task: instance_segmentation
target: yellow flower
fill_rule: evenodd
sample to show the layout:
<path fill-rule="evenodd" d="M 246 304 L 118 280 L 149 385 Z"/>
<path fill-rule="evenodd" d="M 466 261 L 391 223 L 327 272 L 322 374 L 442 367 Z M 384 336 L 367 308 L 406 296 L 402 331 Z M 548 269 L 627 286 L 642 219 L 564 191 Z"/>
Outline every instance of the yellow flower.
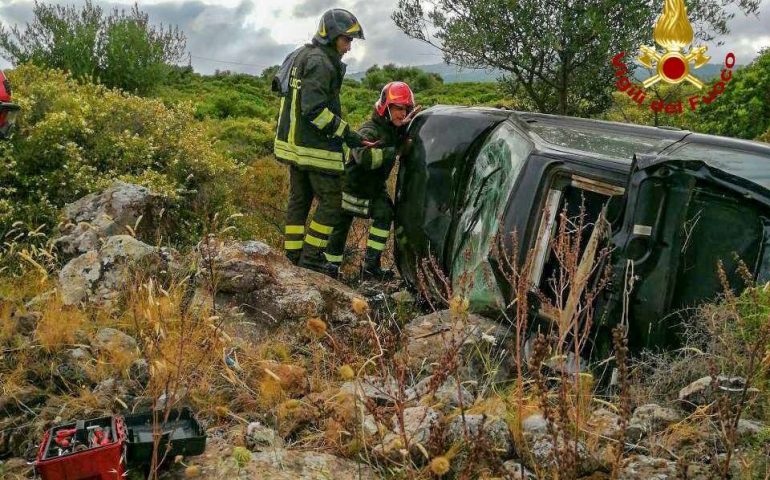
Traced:
<path fill-rule="evenodd" d="M 200 467 L 192 465 L 187 467 L 184 472 L 184 477 L 187 478 L 195 478 L 200 476 L 201 472 Z"/>
<path fill-rule="evenodd" d="M 357 297 L 352 300 L 352 310 L 358 315 L 363 315 L 369 312 L 369 306 L 366 300 Z"/>
<path fill-rule="evenodd" d="M 326 334 L 327 330 L 327 326 L 325 322 L 319 318 L 315 317 L 307 320 L 307 328 L 311 333 L 317 337 L 322 337 Z"/>
<path fill-rule="evenodd" d="M 350 380 L 354 378 L 355 377 L 355 373 L 352 367 L 351 366 L 346 364 L 339 367 L 338 373 L 343 380 Z"/>
<path fill-rule="evenodd" d="M 466 297 L 456 296 L 449 301 L 449 306 L 451 313 L 456 314 L 463 314 L 467 312 L 469 307 L 469 301 Z"/>
<path fill-rule="evenodd" d="M 450 467 L 450 463 L 448 459 L 444 456 L 438 456 L 433 459 L 430 463 L 430 468 L 433 473 L 438 476 L 442 476 L 449 472 Z"/>

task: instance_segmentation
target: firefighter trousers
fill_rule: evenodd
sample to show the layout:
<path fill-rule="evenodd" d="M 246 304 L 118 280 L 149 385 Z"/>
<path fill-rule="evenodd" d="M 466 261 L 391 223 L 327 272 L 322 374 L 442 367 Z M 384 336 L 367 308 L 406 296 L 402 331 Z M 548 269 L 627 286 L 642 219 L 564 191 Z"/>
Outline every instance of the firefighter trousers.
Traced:
<path fill-rule="evenodd" d="M 285 227 L 285 237 L 284 246 L 286 254 L 290 261 L 303 267 L 318 270 L 322 267 L 325 261 L 323 253 L 327 246 L 329 238 L 342 217 L 341 206 L 341 177 L 314 171 L 308 171 L 290 165 L 290 188 Z M 306 231 L 305 225 L 314 197 L 319 201 L 312 220 Z"/>
<path fill-rule="evenodd" d="M 326 260 L 339 266 L 342 262 L 348 233 L 354 217 L 370 218 L 373 220 L 368 233 L 366 258 L 379 258 L 385 248 L 394 214 L 393 203 L 384 187 L 371 199 L 360 200 L 350 195 L 345 196 L 353 201 L 368 202 L 365 211 L 352 212 L 343 208 L 340 222 L 338 223 L 331 236 L 325 254 Z"/>

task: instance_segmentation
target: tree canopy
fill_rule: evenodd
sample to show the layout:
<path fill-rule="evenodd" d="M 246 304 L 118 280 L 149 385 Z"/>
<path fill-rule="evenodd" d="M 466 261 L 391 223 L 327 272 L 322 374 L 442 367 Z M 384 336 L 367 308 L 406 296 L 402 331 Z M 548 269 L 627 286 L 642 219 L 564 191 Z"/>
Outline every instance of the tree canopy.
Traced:
<path fill-rule="evenodd" d="M 661 2 L 649 0 L 559 0 L 552 2 L 537 0 L 489 0 L 482 2 L 475 0 L 399 0 L 398 8 L 393 15 L 394 22 L 409 36 L 431 44 L 442 50 L 445 61 L 465 67 L 499 69 L 507 74 L 502 80 L 512 96 L 525 95 L 533 109 L 545 112 L 586 116 L 603 111 L 610 105 L 614 82 L 610 60 L 615 53 L 624 52 L 633 56 L 642 44 L 650 44 L 654 22 L 662 7 Z M 737 7 L 745 13 L 756 12 L 760 0 L 693 0 L 689 2 L 689 18 L 696 32 L 696 39 L 709 40 L 728 31 L 728 21 L 733 15 L 726 7 Z"/>
<path fill-rule="evenodd" d="M 86 0 L 82 6 L 70 6 L 47 4 L 36 1 L 33 11 L 34 19 L 24 26 L 15 25 L 10 27 L 0 24 L 0 54 L 15 65 L 30 63 L 40 66 L 65 70 L 78 80 L 99 81 L 110 87 L 116 87 L 133 92 L 144 93 L 163 80 L 169 71 L 169 65 L 183 59 L 186 47 L 186 37 L 175 27 L 154 26 L 150 24 L 148 15 L 140 10 L 136 3 L 129 11 L 115 9 L 108 14 L 90 0 Z"/>

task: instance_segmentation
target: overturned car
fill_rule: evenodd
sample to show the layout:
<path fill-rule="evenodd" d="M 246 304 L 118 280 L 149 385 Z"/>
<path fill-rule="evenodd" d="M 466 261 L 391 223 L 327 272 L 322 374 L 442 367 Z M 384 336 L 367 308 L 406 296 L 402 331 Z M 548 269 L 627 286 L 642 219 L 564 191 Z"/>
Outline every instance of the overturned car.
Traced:
<path fill-rule="evenodd" d="M 515 297 L 494 247 L 497 239 L 510 256 L 529 262 L 526 271 L 534 318 L 554 318 L 543 306 L 549 295 L 570 295 L 569 291 L 554 292 L 553 280 L 563 260 L 554 252 L 554 237 L 570 219 L 580 216 L 586 225 L 580 232 L 581 255 L 604 265 L 590 265 L 591 282 L 598 283 L 599 272 L 606 272 L 601 292 L 591 300 L 598 348 L 608 347 L 609 329 L 622 320 L 628 323 L 631 348 L 676 346 L 682 321 L 698 305 L 715 298 L 727 284 L 740 290 L 748 279 L 761 283 L 770 280 L 770 145 L 669 129 L 486 108 L 438 106 L 421 113 L 409 128 L 414 147 L 402 161 L 397 184 L 396 209 L 396 263 L 407 282 L 419 284 L 427 258 L 442 271 L 455 290 L 462 286 L 475 310 L 503 312 Z M 596 252 L 603 248 L 607 253 L 603 258 Z M 578 288 L 574 282 L 564 289 Z"/>

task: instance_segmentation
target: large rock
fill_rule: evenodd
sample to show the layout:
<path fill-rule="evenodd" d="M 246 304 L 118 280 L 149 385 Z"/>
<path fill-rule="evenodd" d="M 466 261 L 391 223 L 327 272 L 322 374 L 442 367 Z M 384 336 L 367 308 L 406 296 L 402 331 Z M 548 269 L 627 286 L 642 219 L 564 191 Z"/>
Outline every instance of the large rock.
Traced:
<path fill-rule="evenodd" d="M 143 260 L 155 260 L 161 269 L 173 262 L 173 252 L 155 248 L 140 241 L 129 235 L 117 235 L 108 238 L 100 249 L 90 251 L 73 259 L 64 266 L 59 274 L 59 285 L 63 303 L 67 305 L 74 305 L 85 301 L 97 303 L 106 303 L 115 299 L 128 280 L 128 272 L 129 266 Z"/>
<path fill-rule="evenodd" d="M 466 409 L 474 403 L 475 397 L 462 385 L 458 385 L 457 381 L 454 377 L 450 376 L 441 384 L 437 386 L 433 376 L 429 376 L 417 384 L 414 388 L 414 392 L 417 397 L 423 397 L 427 395 L 432 395 L 432 400 L 437 401 L 446 408 L 458 408 L 462 405 Z"/>
<path fill-rule="evenodd" d="M 405 349 L 400 353 L 405 359 L 412 373 L 419 377 L 430 375 L 441 365 L 446 364 L 448 355 L 457 350 L 460 356 L 459 368 L 461 380 L 471 379 L 476 380 L 484 377 L 487 362 L 481 355 L 489 355 L 501 366 L 497 376 L 505 377 L 509 363 L 506 358 L 498 358 L 498 353 L 503 351 L 506 334 L 505 328 L 496 322 L 473 314 L 465 315 L 455 315 L 446 309 L 416 318 L 406 325 L 404 330 L 407 340 Z"/>
<path fill-rule="evenodd" d="M 296 480 L 375 480 L 379 478 L 370 466 L 322 452 L 288 450 L 278 447 L 269 448 L 252 454 L 250 459 L 240 469 L 232 456 L 232 447 L 223 444 L 221 440 L 212 440 L 208 444 L 204 455 L 185 459 L 186 464 L 196 467 L 199 472 L 198 478 L 209 479 L 237 479 Z M 189 478 L 189 474 L 185 475 L 185 469 L 177 469 L 169 475 L 171 479 L 179 480 Z"/>
<path fill-rule="evenodd" d="M 369 399 L 378 405 L 393 405 L 398 399 L 400 395 L 398 383 L 392 376 L 383 377 L 371 376 L 365 376 L 362 378 L 349 381 L 344 383 L 340 388 L 340 393 L 345 394 L 354 395 L 361 404 L 366 405 Z M 404 391 L 404 396 L 409 399 L 414 396 L 412 391 L 408 389 Z"/>
<path fill-rule="evenodd" d="M 249 465 L 250 470 L 255 472 L 258 476 L 247 478 L 261 478 L 275 480 L 326 480 L 332 478 L 339 480 L 374 480 L 378 477 L 372 469 L 367 465 L 338 457 L 325 453 L 309 451 L 295 451 L 278 449 L 273 451 L 266 451 L 253 454 L 253 460 Z M 235 478 L 233 477 L 218 477 L 222 478 Z"/>
<path fill-rule="evenodd" d="M 202 283 L 210 283 L 210 272 L 214 272 L 214 282 L 218 294 L 217 303 L 240 305 L 245 314 L 261 321 L 280 321 L 311 317 L 319 317 L 353 323 L 357 318 L 351 308 L 353 299 L 360 297 L 352 289 L 322 274 L 295 266 L 288 262 L 282 254 L 274 251 L 264 243 L 257 241 L 232 241 L 222 242 L 209 237 L 199 242 L 198 249 L 203 274 Z"/>
<path fill-rule="evenodd" d="M 65 206 L 63 212 L 62 225 L 60 229 L 62 236 L 54 241 L 65 255 L 77 255 L 98 249 L 100 240 L 111 236 L 129 233 L 128 226 L 132 229 L 137 226 L 136 234 L 145 240 L 154 241 L 153 234 L 164 201 L 162 196 L 144 187 L 117 181 L 105 191 L 91 194 Z M 141 216 L 141 222 L 136 225 Z"/>
<path fill-rule="evenodd" d="M 395 414 L 392 419 L 391 431 L 384 436 L 381 442 L 373 448 L 374 455 L 381 458 L 386 458 L 396 461 L 402 461 L 409 454 L 415 462 L 423 462 L 428 459 L 423 455 L 430 438 L 432 428 L 440 421 L 441 417 L 440 413 L 432 408 L 424 406 L 405 408 L 403 414 L 403 421 Z M 406 441 L 404 444 L 404 436 Z"/>
<path fill-rule="evenodd" d="M 673 480 L 677 478 L 676 473 L 676 463 L 666 459 L 649 457 L 642 455 L 635 455 L 623 460 L 623 465 L 619 471 L 618 480 Z"/>
<path fill-rule="evenodd" d="M 721 396 L 726 396 L 730 402 L 734 404 L 740 401 L 746 382 L 745 378 L 737 377 L 720 376 L 716 376 L 716 384 L 711 376 L 702 377 L 680 390 L 678 397 L 683 404 L 688 407 L 694 407 L 708 405 L 714 402 Z M 758 389 L 751 387 L 747 389 L 747 400 L 750 400 L 759 393 Z"/>
<path fill-rule="evenodd" d="M 558 445 L 554 445 L 552 436 L 546 433 L 524 433 L 525 443 L 522 458 L 525 465 L 532 470 L 552 469 L 557 467 L 556 456 L 562 454 L 567 451 L 576 452 L 577 456 L 575 460 L 576 474 L 580 477 L 591 474 L 602 467 L 599 461 L 582 441 L 566 440 L 560 435 L 556 436 Z"/>
<path fill-rule="evenodd" d="M 633 413 L 628 426 L 627 435 L 628 442 L 637 442 L 646 435 L 663 430 L 673 424 L 681 421 L 683 417 L 680 413 L 673 409 L 654 404 L 646 404 L 636 408 Z"/>
<path fill-rule="evenodd" d="M 456 472 L 462 472 L 466 470 L 469 461 L 475 461 L 470 451 L 477 442 L 481 442 L 479 446 L 487 452 L 492 453 L 500 460 L 504 461 L 510 458 L 513 451 L 513 439 L 507 424 L 503 419 L 479 414 L 465 414 L 454 417 L 449 423 L 447 430 L 447 438 L 451 444 L 464 445 L 463 449 L 457 454 L 452 463 L 452 469 Z"/>

